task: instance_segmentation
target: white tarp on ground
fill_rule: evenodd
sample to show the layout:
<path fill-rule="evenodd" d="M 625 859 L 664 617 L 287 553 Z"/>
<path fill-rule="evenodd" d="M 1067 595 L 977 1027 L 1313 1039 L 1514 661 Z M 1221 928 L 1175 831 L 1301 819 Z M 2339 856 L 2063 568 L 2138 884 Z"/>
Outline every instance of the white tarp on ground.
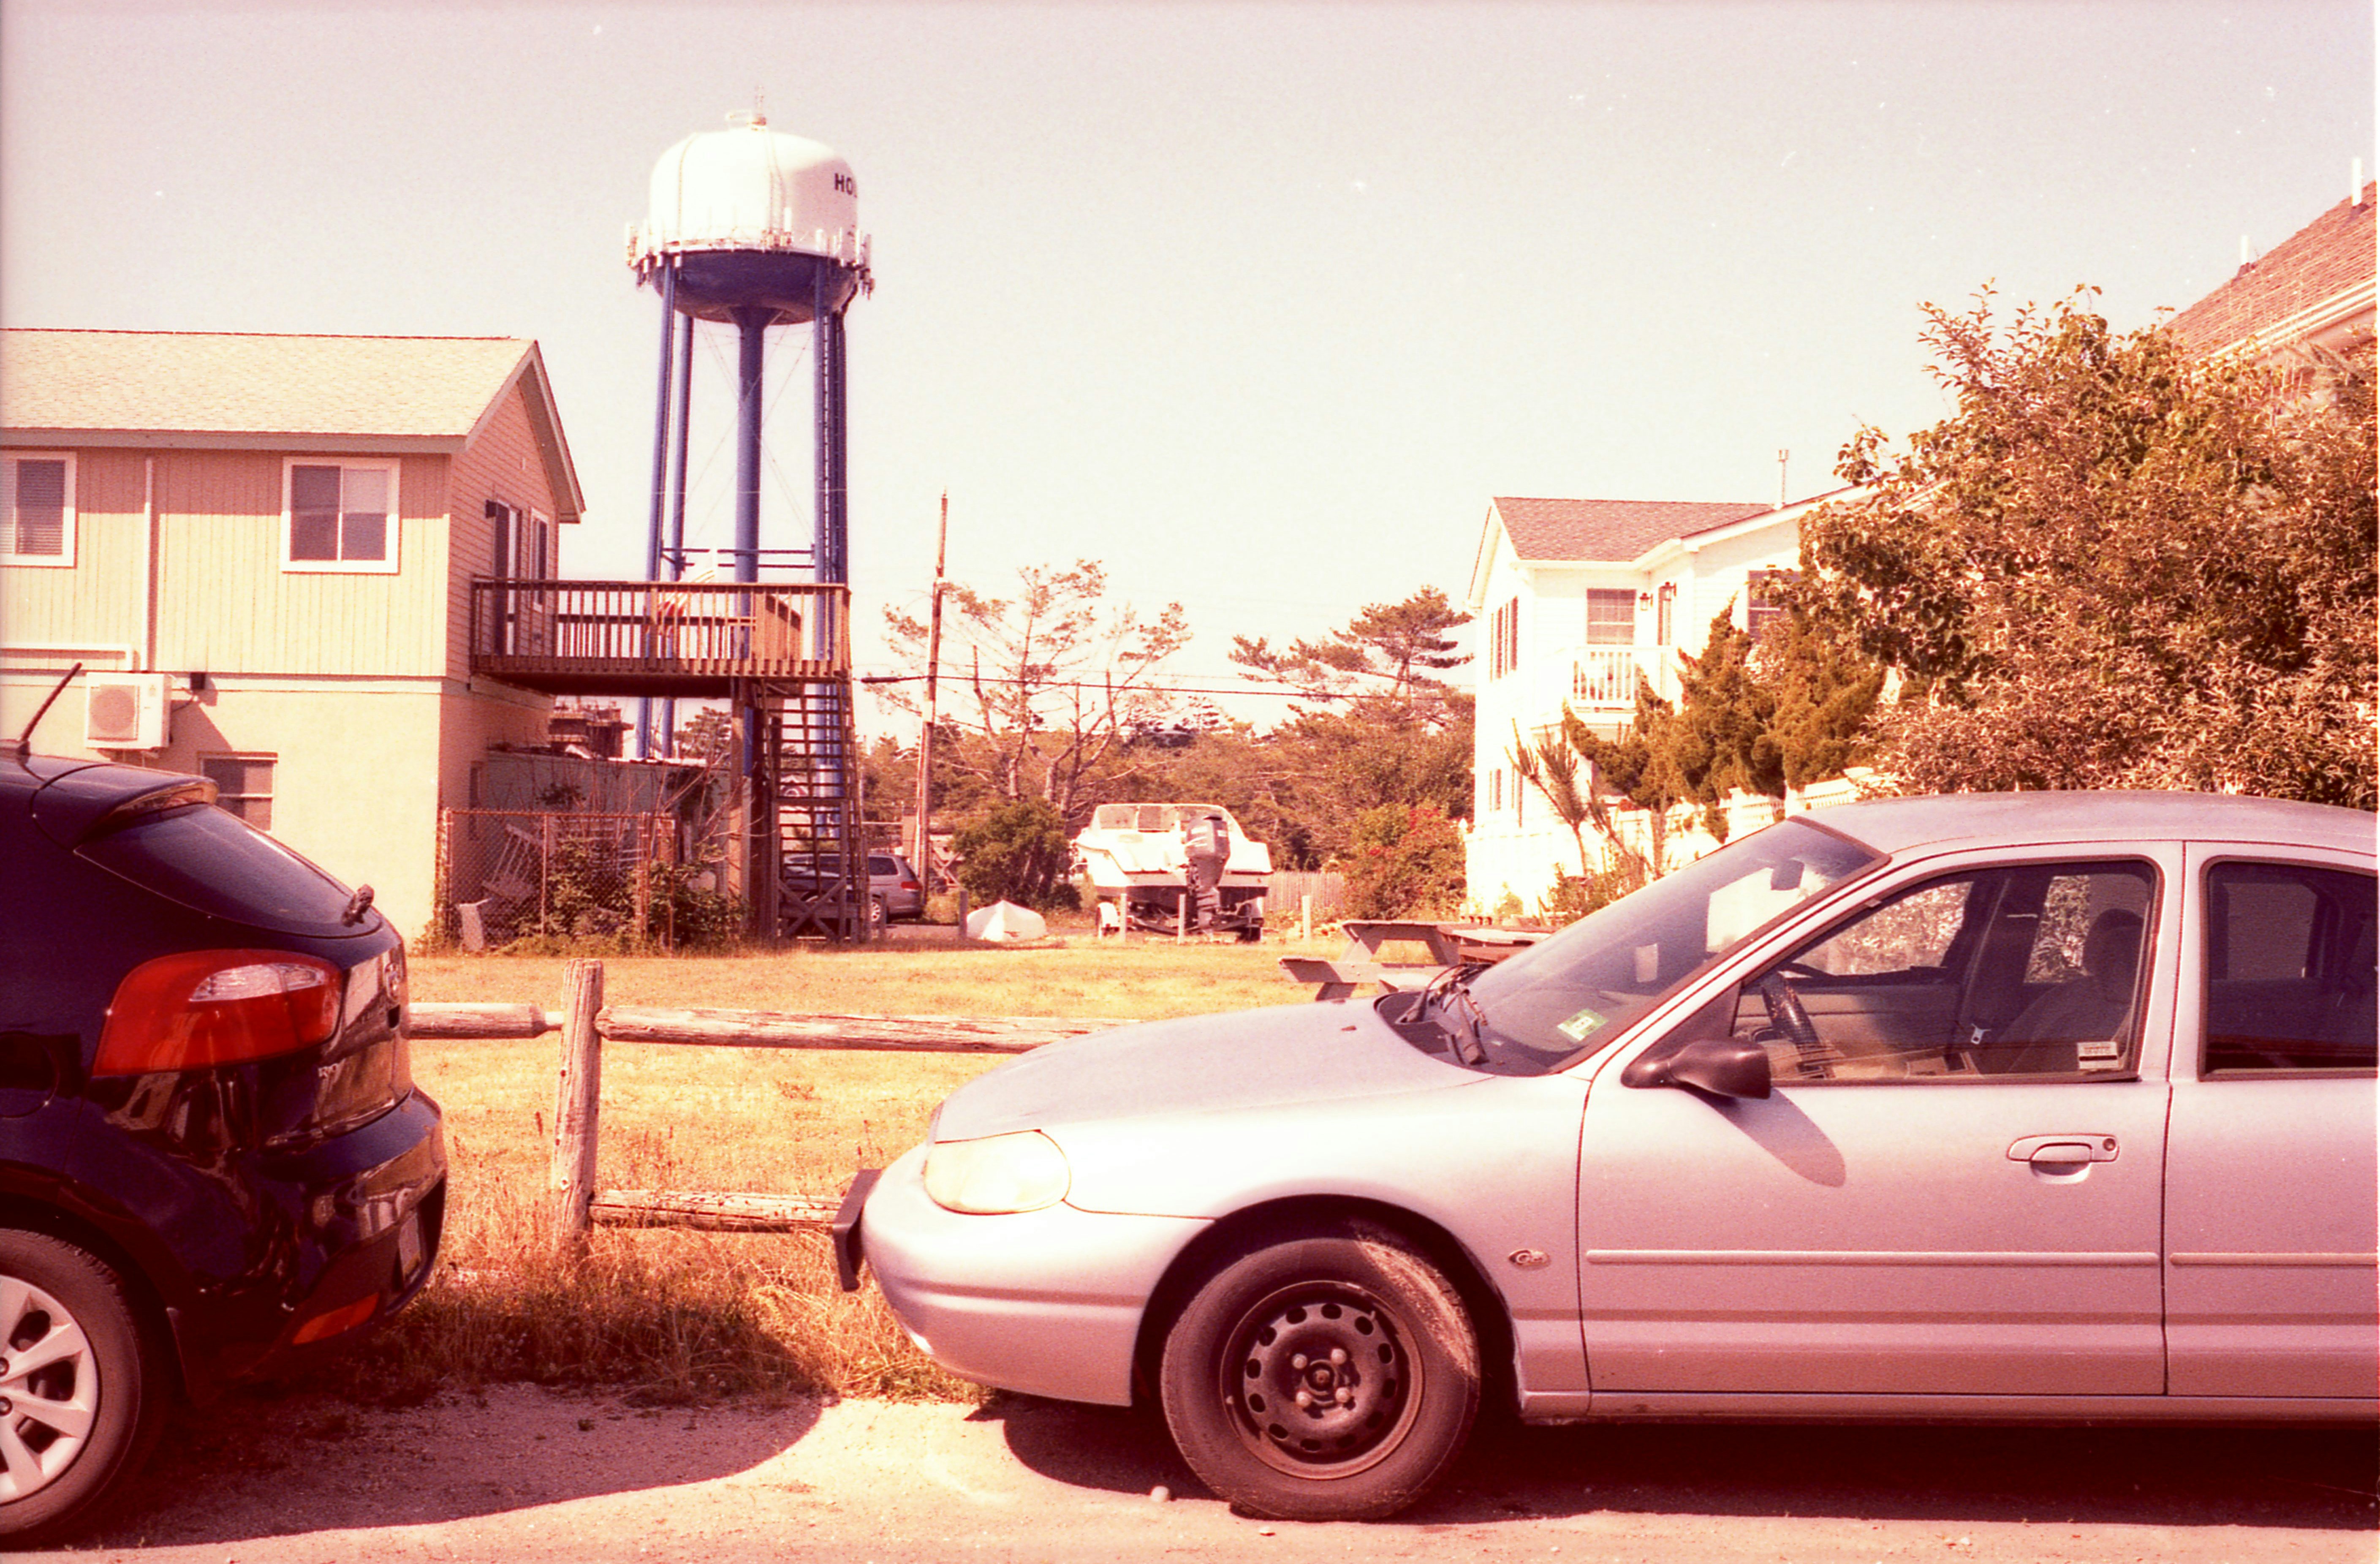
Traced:
<path fill-rule="evenodd" d="M 994 942 L 1005 942 L 1038 939 L 1047 934 L 1047 926 L 1042 917 L 1028 909 L 1003 900 L 970 912 L 965 919 L 965 933 L 967 938 Z"/>

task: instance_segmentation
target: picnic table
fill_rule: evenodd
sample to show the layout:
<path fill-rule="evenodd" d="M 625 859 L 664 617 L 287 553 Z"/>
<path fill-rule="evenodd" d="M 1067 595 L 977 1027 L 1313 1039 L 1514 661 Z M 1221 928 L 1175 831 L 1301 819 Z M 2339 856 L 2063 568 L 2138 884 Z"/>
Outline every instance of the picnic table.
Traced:
<path fill-rule="evenodd" d="M 1302 957 L 1281 957 L 1281 964 L 1292 981 L 1318 984 L 1318 1001 L 1350 998 L 1363 984 L 1377 983 L 1385 993 L 1421 988 L 1451 967 L 1467 960 L 1498 959 L 1543 937 L 1531 931 L 1452 926 L 1434 922 L 1386 920 L 1346 921 L 1342 926 L 1350 942 L 1337 959 Z M 1384 961 L 1383 948 L 1399 944 L 1419 945 L 1429 954 L 1427 963 Z"/>

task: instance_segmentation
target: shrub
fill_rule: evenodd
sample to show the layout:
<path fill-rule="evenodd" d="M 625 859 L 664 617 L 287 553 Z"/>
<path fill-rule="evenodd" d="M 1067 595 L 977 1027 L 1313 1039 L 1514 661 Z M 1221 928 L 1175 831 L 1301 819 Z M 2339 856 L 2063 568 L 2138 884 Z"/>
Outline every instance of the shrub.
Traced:
<path fill-rule="evenodd" d="M 1063 818 L 1047 800 L 1030 797 L 1004 802 L 955 834 L 953 848 L 960 861 L 957 873 L 975 906 L 1004 900 L 1041 910 L 1078 908 L 1080 897 L 1066 876 L 1072 850 Z"/>
<path fill-rule="evenodd" d="M 1458 828 L 1436 804 L 1388 804 L 1361 814 L 1353 827 L 1345 871 L 1345 916 L 1360 920 L 1447 915 L 1461 902 L 1464 885 L 1464 852 Z"/>

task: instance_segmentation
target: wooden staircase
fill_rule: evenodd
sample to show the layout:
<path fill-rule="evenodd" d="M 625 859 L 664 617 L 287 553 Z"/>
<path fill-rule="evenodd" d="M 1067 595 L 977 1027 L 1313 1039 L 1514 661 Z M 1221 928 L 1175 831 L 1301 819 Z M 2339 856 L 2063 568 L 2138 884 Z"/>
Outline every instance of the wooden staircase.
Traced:
<path fill-rule="evenodd" d="M 837 681 L 776 687 L 767 698 L 769 784 L 775 801 L 778 869 L 776 935 L 781 938 L 821 937 L 837 943 L 856 943 L 871 937 L 880 927 L 871 914 L 860 813 L 859 761 L 850 685 Z"/>

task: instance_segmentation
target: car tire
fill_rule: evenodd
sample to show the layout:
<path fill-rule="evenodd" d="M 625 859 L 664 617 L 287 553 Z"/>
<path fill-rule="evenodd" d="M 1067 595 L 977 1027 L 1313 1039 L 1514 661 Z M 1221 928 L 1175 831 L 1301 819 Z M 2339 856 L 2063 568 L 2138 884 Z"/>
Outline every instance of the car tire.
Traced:
<path fill-rule="evenodd" d="M 871 896 L 868 905 L 868 937 L 873 940 L 880 940 L 887 936 L 891 921 L 888 902 L 882 896 Z"/>
<path fill-rule="evenodd" d="M 66 1533 L 139 1470 L 162 1427 L 168 1389 L 165 1367 L 116 1273 L 95 1255 L 50 1236 L 17 1229 L 0 1229 L 0 1399 L 8 1403 L 0 1437 L 0 1538 L 21 1546 Z"/>
<path fill-rule="evenodd" d="M 1159 1395 L 1172 1440 L 1193 1472 L 1219 1495 L 1248 1513 L 1287 1520 L 1366 1520 L 1386 1517 L 1408 1506 L 1445 1474 L 1460 1452 L 1478 1411 L 1481 1380 L 1477 1337 L 1458 1292 L 1439 1269 L 1386 1229 L 1354 1224 L 1254 1250 L 1220 1268 L 1194 1294 L 1164 1338 Z"/>

